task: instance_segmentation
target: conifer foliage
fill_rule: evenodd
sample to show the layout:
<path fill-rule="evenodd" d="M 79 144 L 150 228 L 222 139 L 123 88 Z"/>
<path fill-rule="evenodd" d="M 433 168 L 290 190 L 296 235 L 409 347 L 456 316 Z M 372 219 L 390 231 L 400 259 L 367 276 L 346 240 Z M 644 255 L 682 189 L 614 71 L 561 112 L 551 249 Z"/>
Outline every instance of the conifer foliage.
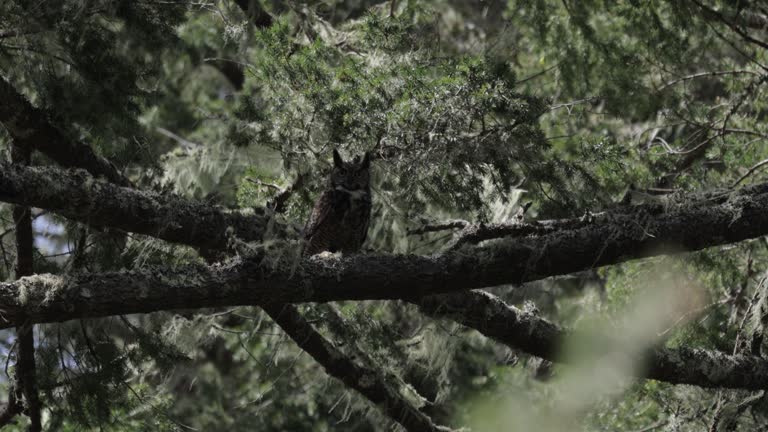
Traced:
<path fill-rule="evenodd" d="M 47 1 L 6 0 L 0 3 L 0 348 L 6 368 L 0 375 L 0 429 L 14 431 L 345 430 L 349 431 L 526 430 L 715 431 L 762 430 L 768 427 L 766 340 L 768 200 L 768 7 L 759 2 L 708 0 L 625 2 L 558 0 L 359 0 Z M 327 188 L 334 149 L 347 158 L 371 154 L 373 209 L 366 242 L 359 253 L 303 256 L 301 230 L 316 198 Z"/>

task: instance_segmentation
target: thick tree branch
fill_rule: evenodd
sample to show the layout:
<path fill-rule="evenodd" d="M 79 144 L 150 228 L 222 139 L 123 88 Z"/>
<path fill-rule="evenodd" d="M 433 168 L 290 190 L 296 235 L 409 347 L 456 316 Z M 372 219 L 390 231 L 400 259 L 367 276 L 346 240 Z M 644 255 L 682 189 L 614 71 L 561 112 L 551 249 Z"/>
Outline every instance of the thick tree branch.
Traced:
<path fill-rule="evenodd" d="M 49 167 L 20 167 L 0 163 L 0 201 L 48 209 L 76 221 L 98 227 L 109 227 L 152 236 L 172 242 L 185 244 L 206 249 L 223 250 L 227 248 L 229 234 L 246 241 L 261 241 L 270 230 L 270 218 L 264 214 L 246 214 L 226 211 L 211 205 L 187 200 L 173 194 L 161 194 L 118 186 L 109 182 L 95 179 L 83 171 L 70 171 Z M 274 225 L 276 235 L 282 227 Z"/>
<path fill-rule="evenodd" d="M 102 176 L 111 182 L 125 186 L 130 186 L 130 181 L 120 173 L 114 165 L 106 159 L 96 154 L 88 145 L 69 139 L 49 122 L 44 112 L 36 108 L 4 78 L 0 76 L 0 120 L 14 141 L 15 145 L 40 151 L 58 163 L 64 166 L 81 168 L 85 169 L 95 176 Z"/>
<path fill-rule="evenodd" d="M 295 341 L 298 346 L 308 353 L 319 363 L 323 366 L 328 373 L 359 392 L 375 404 L 387 415 L 398 422 L 410 431 L 434 431 L 443 430 L 432 423 L 431 419 L 411 404 L 400 392 L 400 388 L 395 387 L 384 371 L 367 367 L 354 362 L 335 347 L 319 333 L 304 319 L 295 306 L 287 304 L 266 304 L 263 308 L 278 325 Z"/>
<path fill-rule="evenodd" d="M 768 184 L 759 184 L 727 194 L 714 194 L 697 202 L 662 205 L 640 205 L 601 213 L 590 222 L 574 219 L 570 229 L 564 221 L 560 224 L 564 228 L 548 234 L 499 239 L 487 246 L 470 246 L 438 256 L 394 255 L 356 255 L 328 258 L 316 257 L 297 262 L 278 263 L 260 256 L 235 260 L 220 266 L 191 266 L 176 270 L 150 268 L 126 272 L 78 275 L 65 278 L 46 275 L 35 276 L 13 283 L 0 284 L 0 306 L 10 315 L 25 310 L 36 323 L 131 313 L 142 313 L 168 309 L 261 304 L 265 302 L 321 302 L 341 300 L 405 299 L 510 283 L 519 283 L 660 254 L 696 250 L 768 235 Z M 98 207 L 111 198 L 98 191 L 106 183 L 93 181 L 81 173 L 75 173 L 73 180 L 58 172 L 53 183 L 42 182 L 42 187 L 54 189 L 54 196 L 69 197 L 47 206 L 44 200 L 35 201 L 35 205 L 67 215 L 75 214 L 88 221 L 87 212 L 99 214 L 97 221 L 122 220 Z M 37 193 L 35 183 L 28 185 L 27 173 L 38 180 L 49 177 L 31 168 L 5 167 L 0 170 L 0 200 L 24 203 Z M 161 221 L 169 216 L 179 224 L 168 229 L 188 233 L 184 224 L 206 219 L 192 208 L 182 219 L 172 214 L 154 214 L 151 204 L 130 206 L 131 198 L 126 198 L 126 209 L 140 207 L 141 221 Z M 81 209 L 84 192 L 55 187 L 64 183 L 96 187 L 95 194 L 100 199 L 87 201 L 85 210 Z M 122 222 L 121 228 L 130 229 L 138 212 L 130 212 Z M 206 224 L 208 229 L 220 222 L 212 221 Z M 149 225 L 156 230 L 158 222 Z"/>
<path fill-rule="evenodd" d="M 269 287 L 249 286 L 246 278 L 226 282 L 225 274 L 236 267 L 214 266 L 214 272 L 195 272 L 190 268 L 177 272 L 135 272 L 76 276 L 66 281 L 50 275 L 33 276 L 14 283 L 0 284 L 0 302 L 5 316 L 20 308 L 29 309 L 29 315 L 46 322 L 85 316 L 100 316 L 182 308 L 197 308 L 239 304 L 257 305 L 281 303 L 286 297 L 280 286 Z M 411 299 L 426 313 L 433 316 L 450 318 L 512 347 L 546 359 L 558 360 L 558 348 L 567 333 L 557 326 L 537 316 L 523 313 L 483 291 Z M 714 351 L 682 348 L 678 349 L 661 349 L 650 352 L 646 361 L 648 368 L 644 376 L 673 383 L 682 383 L 710 387 L 725 387 L 755 389 L 768 387 L 768 360 L 756 356 L 730 355 Z M 363 282 L 357 281 L 357 288 L 364 289 Z"/>
<path fill-rule="evenodd" d="M 534 314 L 526 313 L 504 303 L 501 299 L 481 290 L 447 295 L 426 297 L 415 302 L 423 313 L 435 317 L 452 319 L 510 347 L 553 361 L 568 361 L 560 357 L 560 350 L 569 333 L 558 326 Z M 637 371 L 639 376 L 677 384 L 690 384 L 705 387 L 720 387 L 759 390 L 768 387 L 768 360 L 758 356 L 742 355 L 729 355 L 722 352 L 702 349 L 680 348 L 672 349 L 662 348 L 649 350 L 642 362 L 646 369 Z"/>
<path fill-rule="evenodd" d="M 511 347 L 548 360 L 559 360 L 558 355 L 563 341 L 567 335 L 559 326 L 531 313 L 527 313 L 507 304 L 497 297 L 487 292 L 475 290 L 473 291 L 428 297 L 412 300 L 424 314 L 434 317 L 450 319 L 478 331 L 484 335 Z"/>

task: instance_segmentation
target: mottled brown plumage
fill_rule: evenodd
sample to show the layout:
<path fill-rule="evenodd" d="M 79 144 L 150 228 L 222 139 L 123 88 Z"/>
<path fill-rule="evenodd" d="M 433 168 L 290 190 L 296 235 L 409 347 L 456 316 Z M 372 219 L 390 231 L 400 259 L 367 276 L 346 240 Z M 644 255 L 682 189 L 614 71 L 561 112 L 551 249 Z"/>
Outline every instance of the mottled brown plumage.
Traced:
<path fill-rule="evenodd" d="M 359 250 L 366 238 L 371 209 L 370 174 L 370 158 L 367 152 L 361 161 L 359 157 L 349 162 L 344 161 L 335 149 L 333 153 L 334 165 L 330 178 L 330 188 L 325 191 L 316 202 L 305 227 L 304 234 L 307 243 L 303 254 L 309 256 L 325 251 L 351 253 Z"/>

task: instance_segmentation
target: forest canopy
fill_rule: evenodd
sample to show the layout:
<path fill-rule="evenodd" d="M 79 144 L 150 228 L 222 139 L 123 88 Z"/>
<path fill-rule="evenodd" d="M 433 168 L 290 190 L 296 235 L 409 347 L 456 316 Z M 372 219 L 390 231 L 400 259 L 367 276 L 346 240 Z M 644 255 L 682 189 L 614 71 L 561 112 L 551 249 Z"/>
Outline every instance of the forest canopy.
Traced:
<path fill-rule="evenodd" d="M 768 319 L 768 6 L 758 1 L 395 0 L 11 1 L 0 2 L 0 346 L 6 368 L 0 375 L 0 429 L 12 431 L 250 431 L 254 430 L 693 431 L 768 430 L 768 341 L 763 340 Z M 325 197 L 341 195 L 352 211 L 371 211 L 359 234 L 348 218 L 327 238 L 352 239 L 355 248 L 303 254 Z M 354 168 L 366 183 L 360 190 L 338 185 Z"/>

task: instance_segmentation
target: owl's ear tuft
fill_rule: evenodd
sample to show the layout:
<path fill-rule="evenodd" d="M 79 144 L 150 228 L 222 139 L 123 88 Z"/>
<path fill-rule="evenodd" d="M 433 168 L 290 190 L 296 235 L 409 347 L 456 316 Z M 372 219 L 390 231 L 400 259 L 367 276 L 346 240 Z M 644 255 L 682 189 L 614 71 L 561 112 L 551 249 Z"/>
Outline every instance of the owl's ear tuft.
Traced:
<path fill-rule="evenodd" d="M 335 167 L 341 168 L 344 164 L 344 162 L 340 155 L 336 149 L 334 149 L 333 152 L 333 158 Z"/>
<path fill-rule="evenodd" d="M 333 150 L 333 164 L 336 168 L 340 168 L 344 166 L 344 159 L 342 159 L 340 154 L 338 150 L 334 149 Z"/>
<path fill-rule="evenodd" d="M 368 168 L 370 165 L 370 161 L 371 157 L 370 152 L 366 151 L 364 154 L 363 160 L 362 163 L 362 168 Z"/>

